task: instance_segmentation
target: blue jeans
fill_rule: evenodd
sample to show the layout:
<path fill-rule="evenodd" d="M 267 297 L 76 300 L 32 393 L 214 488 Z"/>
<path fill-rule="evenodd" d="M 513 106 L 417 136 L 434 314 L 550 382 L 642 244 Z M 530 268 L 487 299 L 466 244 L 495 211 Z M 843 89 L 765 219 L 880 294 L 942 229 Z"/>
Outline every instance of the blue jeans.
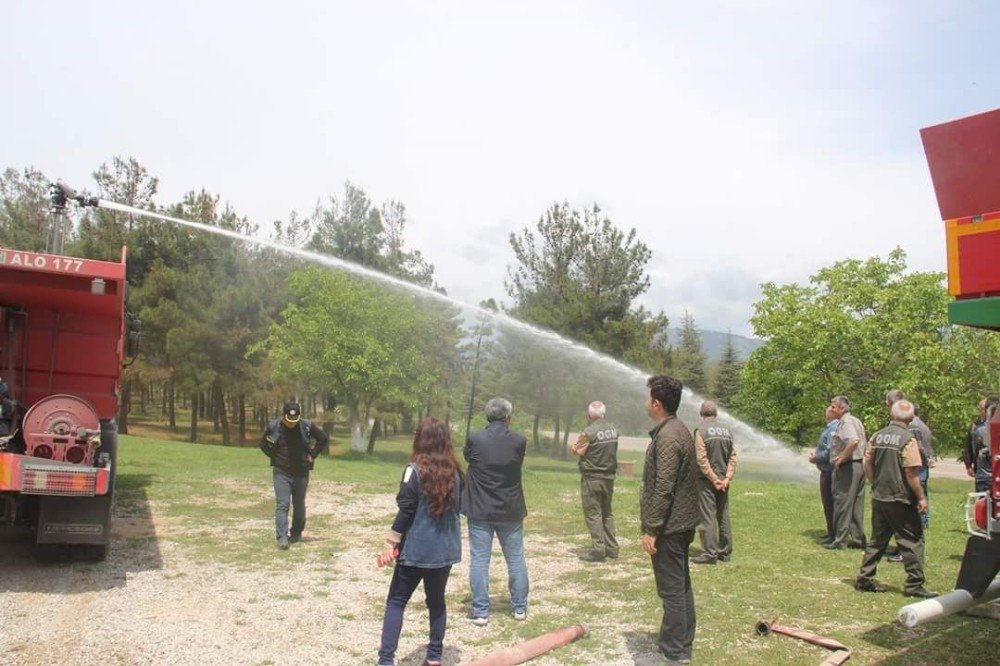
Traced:
<path fill-rule="evenodd" d="M 427 606 L 429 613 L 429 640 L 426 653 L 426 661 L 441 661 L 443 644 L 447 621 L 445 590 L 452 565 L 434 569 L 427 569 L 397 564 L 394 570 L 386 602 L 378 661 L 379 666 L 393 666 L 403 620 L 404 611 L 408 602 L 419 583 L 423 580 Z"/>
<path fill-rule="evenodd" d="M 274 489 L 276 500 L 275 523 L 277 539 L 289 536 L 288 516 L 290 504 L 293 510 L 293 516 L 291 528 L 291 536 L 299 537 L 304 529 L 306 520 L 305 499 L 309 478 L 308 471 L 302 475 L 294 476 L 276 468 L 272 468 Z"/>
<path fill-rule="evenodd" d="M 470 556 L 470 568 L 469 575 L 472 592 L 472 617 L 489 617 L 490 603 L 488 587 L 489 581 L 489 567 L 494 533 L 498 538 L 508 568 L 508 585 L 513 613 L 522 613 L 527 611 L 527 600 L 529 588 L 528 575 L 523 546 L 523 521 L 507 523 L 485 523 L 469 519 L 468 523 Z"/>

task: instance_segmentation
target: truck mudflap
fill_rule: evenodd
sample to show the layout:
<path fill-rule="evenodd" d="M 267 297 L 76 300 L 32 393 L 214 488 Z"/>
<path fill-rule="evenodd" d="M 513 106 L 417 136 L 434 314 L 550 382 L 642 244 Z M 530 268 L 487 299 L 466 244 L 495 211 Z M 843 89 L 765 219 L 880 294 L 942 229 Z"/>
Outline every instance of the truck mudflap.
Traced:
<path fill-rule="evenodd" d="M 110 466 L 98 467 L 67 463 L 17 454 L 0 453 L 0 492 L 18 492 L 24 494 L 56 496 L 89 497 L 108 495 L 112 478 Z"/>
<path fill-rule="evenodd" d="M 39 499 L 39 516 L 36 540 L 37 544 L 82 544 L 107 545 L 109 541 L 111 498 L 107 496 L 97 496 L 89 498 L 82 498 L 59 496 L 46 496 Z"/>

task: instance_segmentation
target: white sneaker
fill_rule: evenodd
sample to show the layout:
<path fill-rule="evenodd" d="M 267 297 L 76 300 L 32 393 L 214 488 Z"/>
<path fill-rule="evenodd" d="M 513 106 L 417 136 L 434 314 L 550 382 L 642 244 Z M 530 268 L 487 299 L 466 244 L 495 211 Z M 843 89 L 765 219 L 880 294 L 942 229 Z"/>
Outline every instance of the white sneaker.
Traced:
<path fill-rule="evenodd" d="M 527 614 L 525 610 L 520 612 L 514 611 L 513 616 L 514 620 L 518 621 L 522 621 L 526 620 Z"/>
<path fill-rule="evenodd" d="M 488 617 L 474 617 L 470 619 L 474 625 L 479 626 L 487 626 L 489 621 Z"/>

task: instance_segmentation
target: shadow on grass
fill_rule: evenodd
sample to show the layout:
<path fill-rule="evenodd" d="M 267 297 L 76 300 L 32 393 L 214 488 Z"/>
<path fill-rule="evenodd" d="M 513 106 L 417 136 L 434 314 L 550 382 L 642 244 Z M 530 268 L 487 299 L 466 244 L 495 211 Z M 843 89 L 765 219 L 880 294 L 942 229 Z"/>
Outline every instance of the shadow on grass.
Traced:
<path fill-rule="evenodd" d="M 656 664 L 663 664 L 664 660 L 659 652 L 658 643 L 658 634 L 654 632 L 626 632 L 624 635 L 626 646 L 632 659 L 631 666 L 644 666 Z"/>
<path fill-rule="evenodd" d="M 907 666 L 919 664 L 937 665 L 948 664 L 990 663 L 995 657 L 995 643 L 985 632 L 995 631 L 995 621 L 959 616 L 952 616 L 916 629 L 908 629 L 895 622 L 886 623 L 861 634 L 861 638 L 872 644 L 896 653 L 872 663 L 887 666 Z M 983 640 L 967 643 L 968 635 L 981 635 Z M 955 650 L 956 645 L 967 645 L 966 650 Z"/>
<path fill-rule="evenodd" d="M 808 538 L 818 543 L 823 541 L 827 537 L 827 533 L 825 530 L 817 529 L 808 529 L 800 532 L 801 536 Z"/>
<path fill-rule="evenodd" d="M 72 547 L 60 546 L 55 554 L 51 548 L 41 550 L 35 545 L 34 528 L 13 529 L 0 532 L 0 592 L 28 592 L 64 595 L 106 590 L 125 586 L 127 574 L 163 568 L 155 527 L 149 507 L 146 490 L 154 477 L 150 475 L 120 474 L 115 480 L 115 503 L 111 526 L 111 540 L 105 561 L 99 562 L 87 562 L 75 561 L 76 555 Z M 38 557 L 43 556 L 47 559 L 55 557 L 53 562 L 40 562 Z"/>
<path fill-rule="evenodd" d="M 419 666 L 424 663 L 426 651 L 424 648 L 419 648 L 404 657 L 397 657 L 396 663 L 400 666 Z M 457 664 L 461 663 L 461 651 L 456 647 L 445 644 L 441 660 L 443 664 Z"/>

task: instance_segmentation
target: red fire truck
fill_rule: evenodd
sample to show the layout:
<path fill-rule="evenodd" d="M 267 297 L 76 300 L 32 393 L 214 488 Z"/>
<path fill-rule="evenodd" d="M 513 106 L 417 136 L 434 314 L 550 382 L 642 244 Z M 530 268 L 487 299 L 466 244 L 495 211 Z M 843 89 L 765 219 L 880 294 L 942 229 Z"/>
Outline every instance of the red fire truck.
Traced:
<path fill-rule="evenodd" d="M 119 382 L 127 350 L 138 341 L 137 327 L 126 311 L 126 253 L 123 247 L 119 263 L 0 248 L 0 382 L 7 387 L 0 406 L 0 524 L 34 529 L 41 552 L 64 551 L 84 559 L 103 559 L 108 545 L 117 460 L 117 432 L 115 419 L 119 402 Z M 59 203 L 59 191 L 54 192 L 54 205 Z"/>

